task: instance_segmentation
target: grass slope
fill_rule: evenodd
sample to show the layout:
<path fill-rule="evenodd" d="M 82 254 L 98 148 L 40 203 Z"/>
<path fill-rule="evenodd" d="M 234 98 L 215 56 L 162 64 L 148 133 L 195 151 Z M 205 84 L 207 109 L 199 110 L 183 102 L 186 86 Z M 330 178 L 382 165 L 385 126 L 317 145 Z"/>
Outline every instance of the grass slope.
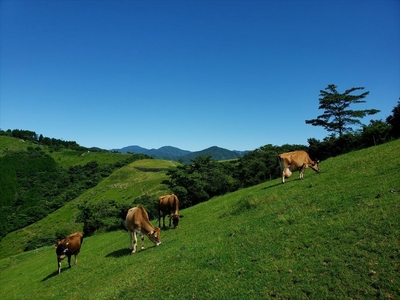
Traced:
<path fill-rule="evenodd" d="M 96 235 L 84 239 L 78 265 L 68 269 L 64 261 L 61 275 L 57 275 L 56 260 L 54 250 L 51 246 L 5 258 L 0 260 L 0 290 L 2 299 L 41 299 L 45 298 L 80 299 L 190 299 L 265 299 L 269 298 L 286 299 L 400 299 L 400 288 L 398 282 L 400 275 L 400 220 L 399 216 L 400 200 L 399 160 L 400 140 L 326 160 L 320 166 L 323 172 L 316 174 L 307 169 L 303 182 L 293 177 L 285 185 L 281 185 L 278 179 L 216 198 L 181 212 L 184 216 L 177 230 L 162 230 L 162 244 L 156 248 L 146 239 L 146 249 L 134 255 L 129 255 L 127 233 L 122 231 Z"/>
<path fill-rule="evenodd" d="M 58 151 L 51 151 L 49 147 L 37 144 L 30 141 L 25 141 L 17 138 L 5 136 L 0 136 L 0 158 L 6 154 L 11 151 L 27 151 L 28 147 L 34 148 L 38 147 L 48 154 L 55 160 L 57 164 L 64 168 L 76 165 L 84 165 L 92 161 L 96 161 L 100 164 L 113 164 L 128 158 L 131 154 L 125 154 L 108 152 L 104 151 L 102 152 L 80 151 L 62 148 Z"/>
<path fill-rule="evenodd" d="M 38 146 L 29 141 L 25 141 L 20 139 L 6 136 L 0 136 L 0 157 L 5 155 L 8 151 L 26 151 L 28 147 L 33 147 Z"/>
<path fill-rule="evenodd" d="M 102 200 L 114 200 L 121 203 L 131 204 L 137 198 L 144 195 L 153 197 L 155 202 L 159 195 L 169 193 L 165 185 L 160 183 L 167 178 L 165 171 L 152 172 L 151 169 L 165 169 L 171 166 L 175 166 L 177 162 L 161 160 L 147 159 L 136 161 L 114 172 L 107 178 L 102 181 L 95 187 L 87 191 L 77 198 L 69 202 L 63 207 L 41 220 L 20 230 L 10 233 L 0 241 L 0 259 L 23 251 L 28 241 L 36 237 L 40 237 L 55 236 L 55 232 L 72 232 L 76 230 L 82 230 L 83 224 L 74 222 L 79 212 L 78 205 L 84 201 L 91 203 L 96 203 Z"/>

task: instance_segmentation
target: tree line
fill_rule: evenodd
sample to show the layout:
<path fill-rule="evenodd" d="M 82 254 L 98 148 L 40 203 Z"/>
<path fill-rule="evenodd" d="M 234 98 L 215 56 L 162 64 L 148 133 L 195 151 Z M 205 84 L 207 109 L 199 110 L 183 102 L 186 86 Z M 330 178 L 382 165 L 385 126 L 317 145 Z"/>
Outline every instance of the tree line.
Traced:
<path fill-rule="evenodd" d="M 95 152 L 108 151 L 104 150 L 95 147 L 91 148 L 87 148 L 80 145 L 74 141 L 65 141 L 65 140 L 46 137 L 33 131 L 27 130 L 14 129 L 14 130 L 9 129 L 7 130 L 0 130 L 0 135 L 18 138 L 25 141 L 30 141 L 37 144 L 49 147 L 50 151 L 58 151 L 61 149 L 69 149 L 79 151 L 85 151 L 90 150 Z"/>

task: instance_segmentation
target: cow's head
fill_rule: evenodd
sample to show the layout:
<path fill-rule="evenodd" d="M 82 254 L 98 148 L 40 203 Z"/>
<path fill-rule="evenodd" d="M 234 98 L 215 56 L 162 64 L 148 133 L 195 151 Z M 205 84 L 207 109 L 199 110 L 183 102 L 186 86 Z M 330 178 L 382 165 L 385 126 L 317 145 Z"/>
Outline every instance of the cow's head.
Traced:
<path fill-rule="evenodd" d="M 173 214 L 174 215 L 170 215 L 169 218 L 173 220 L 172 221 L 174 228 L 178 227 L 180 217 L 181 218 L 183 218 L 183 215 Z"/>
<path fill-rule="evenodd" d="M 60 239 L 55 246 L 56 252 L 56 253 L 58 260 L 59 261 L 63 260 L 66 256 L 66 252 L 68 251 L 68 241 L 66 244 L 65 239 Z"/>
<path fill-rule="evenodd" d="M 61 270 L 61 261 L 66 257 L 66 253 L 68 250 L 68 242 L 65 241 L 65 239 L 60 239 L 55 246 L 56 253 L 57 257 L 58 267 L 58 274 L 60 274 Z"/>
<path fill-rule="evenodd" d="M 316 160 L 315 162 L 314 160 L 310 166 L 310 168 L 314 170 L 315 172 L 319 173 L 320 171 L 319 166 L 318 168 L 319 160 Z"/>
<path fill-rule="evenodd" d="M 157 245 L 157 246 L 161 244 L 160 235 L 160 227 L 159 229 L 158 227 L 154 229 L 154 231 L 148 233 L 148 237 L 153 243 Z"/>

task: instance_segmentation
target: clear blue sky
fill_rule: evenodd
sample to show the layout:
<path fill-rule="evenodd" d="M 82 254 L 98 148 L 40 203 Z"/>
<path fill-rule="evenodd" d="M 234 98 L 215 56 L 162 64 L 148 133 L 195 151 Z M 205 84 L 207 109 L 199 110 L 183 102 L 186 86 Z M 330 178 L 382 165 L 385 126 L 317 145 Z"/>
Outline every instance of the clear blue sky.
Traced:
<path fill-rule="evenodd" d="M 305 124 L 305 120 L 315 118 L 323 112 L 318 109 L 319 91 L 331 84 L 337 85 L 339 93 L 353 87 L 363 87 L 370 92 L 365 104 L 354 105 L 353 109 L 380 109 L 381 113 L 362 120 L 368 125 L 370 118 L 386 120 L 400 97 L 400 0 L 346 0 L 192 1 L 99 1 L 67 1 L 1 0 L 1 17 L 0 129 L 29 129 L 47 137 L 75 141 L 82 146 L 109 149 L 137 145 L 147 148 L 157 148 L 168 145 L 191 151 L 217 146 L 233 150 L 252 150 L 267 144 L 307 144 L 307 138 L 322 139 L 330 134 L 321 128 Z"/>

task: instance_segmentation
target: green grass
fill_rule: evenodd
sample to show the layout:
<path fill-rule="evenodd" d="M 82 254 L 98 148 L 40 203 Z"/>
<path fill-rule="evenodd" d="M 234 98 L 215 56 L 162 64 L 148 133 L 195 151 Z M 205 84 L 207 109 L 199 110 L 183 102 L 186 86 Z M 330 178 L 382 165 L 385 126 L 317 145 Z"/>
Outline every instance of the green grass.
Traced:
<path fill-rule="evenodd" d="M 28 147 L 36 147 L 37 145 L 29 141 L 24 141 L 20 139 L 6 136 L 0 136 L 0 157 L 4 156 L 7 152 L 12 151 L 26 151 Z"/>
<path fill-rule="evenodd" d="M 57 164 L 64 168 L 76 165 L 84 165 L 92 161 L 96 161 L 100 164 L 113 164 L 119 161 L 123 161 L 131 155 L 111 152 L 105 152 L 79 151 L 68 149 L 61 148 L 59 151 L 50 151 L 49 147 L 37 144 L 30 141 L 25 141 L 17 138 L 5 136 L 0 136 L 0 157 L 6 154 L 11 151 L 27 151 L 28 147 L 34 148 L 34 149 L 38 147 L 51 156 L 55 160 Z"/>
<path fill-rule="evenodd" d="M 278 179 L 222 196 L 181 211 L 184 216 L 176 230 L 163 230 L 161 236 L 162 244 L 155 248 L 147 238 L 145 242 L 146 249 L 133 255 L 129 254 L 127 232 L 119 231 L 85 238 L 77 265 L 68 270 L 64 261 L 61 275 L 57 275 L 57 268 L 54 248 L 50 246 L 0 259 L 0 294 L 3 299 L 136 299 L 310 299 L 400 299 L 400 216 L 400 184 L 399 167 L 400 140 L 386 144 L 352 153 L 320 162 L 321 174 L 307 170 L 303 182 L 297 179 L 297 172 L 283 186 Z M 124 176 L 116 174 L 112 182 L 123 182 Z M 108 192 L 104 185 L 104 191 L 96 192 L 95 198 Z M 123 192 L 114 194 L 123 198 Z"/>

